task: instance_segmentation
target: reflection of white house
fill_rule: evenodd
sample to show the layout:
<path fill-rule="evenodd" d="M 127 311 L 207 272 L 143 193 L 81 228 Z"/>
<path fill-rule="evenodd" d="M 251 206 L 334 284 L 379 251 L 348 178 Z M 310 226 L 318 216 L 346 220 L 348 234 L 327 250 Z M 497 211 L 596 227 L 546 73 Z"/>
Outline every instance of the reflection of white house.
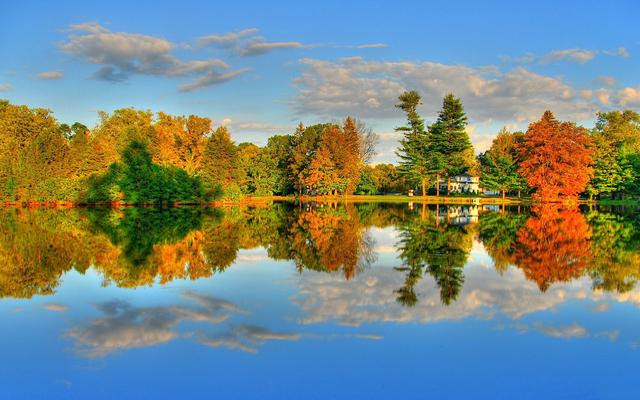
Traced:
<path fill-rule="evenodd" d="M 462 175 L 457 175 L 450 178 L 450 182 L 446 179 L 440 182 L 440 191 L 446 191 L 449 184 L 450 192 L 452 193 L 456 192 L 461 193 L 479 193 L 481 189 L 480 188 L 480 179 L 478 176 L 474 176 L 467 174 L 460 174 Z"/>
<path fill-rule="evenodd" d="M 449 205 L 447 206 L 437 206 L 439 207 L 437 211 L 438 217 L 441 221 L 445 221 L 449 224 L 454 225 L 466 225 L 471 223 L 475 223 L 479 221 L 479 207 L 476 205 Z"/>

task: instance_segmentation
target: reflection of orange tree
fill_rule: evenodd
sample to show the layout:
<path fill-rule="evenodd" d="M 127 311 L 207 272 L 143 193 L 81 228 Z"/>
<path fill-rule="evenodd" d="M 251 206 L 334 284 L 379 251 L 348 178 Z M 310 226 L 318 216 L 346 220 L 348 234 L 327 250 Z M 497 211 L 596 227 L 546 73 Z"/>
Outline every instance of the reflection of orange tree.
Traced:
<path fill-rule="evenodd" d="M 34 295 L 52 294 L 59 284 L 61 276 L 72 267 L 82 273 L 97 260 L 96 253 L 100 253 L 106 258 L 113 257 L 118 251 L 107 241 L 96 240 L 88 231 L 86 221 L 79 217 L 78 213 L 72 210 L 55 211 L 38 209 L 34 210 L 11 209 L 0 212 L 0 297 L 30 298 Z"/>
<path fill-rule="evenodd" d="M 522 268 L 527 278 L 536 282 L 541 290 L 545 291 L 553 282 L 565 282 L 580 276 L 591 259 L 590 241 L 591 235 L 591 230 L 583 214 L 576 208 L 559 208 L 558 204 L 545 203 L 537 206 L 533 211 L 535 215 L 530 217 L 522 228 L 518 231 L 515 254 L 515 260 L 518 267 Z"/>
<path fill-rule="evenodd" d="M 291 255 L 299 269 L 306 268 L 321 271 L 334 271 L 342 269 L 347 280 L 355 275 L 362 261 L 371 262 L 372 256 L 370 239 L 365 234 L 356 209 L 352 203 L 341 206 L 334 204 L 326 204 L 324 205 L 307 205 L 304 210 L 299 210 L 295 219 L 289 230 L 291 241 Z"/>

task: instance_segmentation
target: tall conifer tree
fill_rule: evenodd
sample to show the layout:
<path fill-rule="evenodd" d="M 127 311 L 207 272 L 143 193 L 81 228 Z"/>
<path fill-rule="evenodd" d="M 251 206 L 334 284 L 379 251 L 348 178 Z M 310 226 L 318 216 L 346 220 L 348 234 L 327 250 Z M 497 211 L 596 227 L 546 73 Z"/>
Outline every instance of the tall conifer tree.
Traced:
<path fill-rule="evenodd" d="M 444 175 L 449 177 L 467 172 L 473 161 L 473 148 L 466 130 L 467 118 L 461 100 L 452 94 L 447 94 L 443 100 L 443 107 L 439 114 L 437 121 L 429 127 L 427 162 L 430 170 L 436 177 L 436 185 L 437 195 L 439 195 L 439 185 L 440 177 Z"/>
<path fill-rule="evenodd" d="M 400 159 L 400 164 L 398 170 L 400 174 L 413 184 L 419 182 L 422 187 L 422 195 L 426 196 L 426 187 L 430 177 L 427 155 L 428 147 L 427 133 L 424 126 L 424 121 L 418 113 L 417 108 L 421 103 L 421 97 L 417 91 L 408 91 L 399 96 L 399 102 L 396 107 L 404 111 L 407 117 L 407 125 L 394 129 L 403 133 L 403 137 L 400 142 L 400 147 L 396 153 Z"/>

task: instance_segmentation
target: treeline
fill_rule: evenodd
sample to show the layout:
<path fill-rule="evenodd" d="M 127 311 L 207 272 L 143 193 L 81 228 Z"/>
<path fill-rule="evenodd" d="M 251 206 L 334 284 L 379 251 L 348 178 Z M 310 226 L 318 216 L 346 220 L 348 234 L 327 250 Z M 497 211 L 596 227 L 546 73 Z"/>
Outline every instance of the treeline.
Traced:
<path fill-rule="evenodd" d="M 498 133 L 489 150 L 476 157 L 466 131 L 467 119 L 461 100 L 452 94 L 445 96 L 442 108 L 433 124 L 426 126 L 417 110 L 421 102 L 421 95 L 414 90 L 401 94 L 397 107 L 406 114 L 407 124 L 395 130 L 404 133 L 397 154 L 400 159 L 398 171 L 410 186 L 421 187 L 423 197 L 432 188 L 436 195 L 440 195 L 440 182 L 453 176 L 466 173 L 480 176 L 482 188 L 502 193 L 503 198 L 507 193 L 528 193 L 538 200 L 549 201 L 574 198 L 580 195 L 602 198 L 621 198 L 640 195 L 640 114 L 631 110 L 604 112 L 598 113 L 595 127 L 591 130 L 578 126 L 574 123 L 558 121 L 550 111 L 546 111 L 539 121 L 531 123 L 526 132 L 509 132 L 506 128 Z"/>
<path fill-rule="evenodd" d="M 441 185 L 450 195 L 450 177 L 466 173 L 480 177 L 482 189 L 519 196 L 523 193 L 547 201 L 584 196 L 616 199 L 640 196 L 640 114 L 630 110 L 598 113 L 595 127 L 589 130 L 570 122 L 558 121 L 549 110 L 525 132 L 500 131 L 489 149 L 476 157 L 467 130 L 467 117 L 461 100 L 452 94 L 446 95 L 436 121 L 427 126 L 417 111 L 422 99 L 416 91 L 402 93 L 396 106 L 407 115 L 407 124 L 395 129 L 403 134 L 397 153 L 400 164 L 366 165 L 375 153 L 377 135 L 356 119 L 349 117 L 340 123 L 326 123 L 306 127 L 300 124 L 292 134 L 271 136 L 264 148 L 250 143 L 234 144 L 226 127 L 213 128 L 211 119 L 194 116 L 175 116 L 128 108 L 100 114 L 100 121 L 92 130 L 79 123 L 60 124 L 48 110 L 13 105 L 0 100 L 0 201 L 22 203 L 40 202 L 107 203 L 201 203 L 221 198 L 234 201 L 246 196 L 328 195 L 398 193 L 414 187 L 422 193 L 440 195 Z"/>
<path fill-rule="evenodd" d="M 0 101 L 0 201 L 23 203 L 40 202 L 201 203 L 220 198 L 236 200 L 243 196 L 261 196 L 303 194 L 351 194 L 355 192 L 365 165 L 374 154 L 377 136 L 361 122 L 348 116 L 341 124 L 329 123 L 304 127 L 301 123 L 293 134 L 272 136 L 264 148 L 248 143 L 235 144 L 225 126 L 213 129 L 211 120 L 193 115 L 186 117 L 125 108 L 109 113 L 100 112 L 100 122 L 92 130 L 77 122 L 72 125 L 58 123 L 49 110 L 12 105 L 7 101 Z"/>

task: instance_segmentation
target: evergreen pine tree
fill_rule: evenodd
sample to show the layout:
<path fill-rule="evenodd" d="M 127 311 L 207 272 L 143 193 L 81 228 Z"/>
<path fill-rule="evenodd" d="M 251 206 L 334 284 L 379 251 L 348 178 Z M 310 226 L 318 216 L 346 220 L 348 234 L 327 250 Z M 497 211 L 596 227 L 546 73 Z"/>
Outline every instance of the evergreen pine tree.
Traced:
<path fill-rule="evenodd" d="M 443 107 L 436 122 L 429 127 L 427 162 L 431 172 L 436 176 L 436 185 L 437 195 L 439 195 L 439 182 L 442 175 L 448 176 L 449 180 L 451 176 L 467 172 L 473 159 L 473 148 L 466 130 L 467 118 L 461 100 L 452 94 L 447 94 L 443 100 Z"/>
<path fill-rule="evenodd" d="M 430 177 L 427 155 L 428 147 L 427 133 L 424 126 L 424 121 L 418 113 L 417 108 L 421 103 L 421 97 L 417 91 L 408 91 L 399 96 L 399 103 L 396 107 L 404 111 L 407 117 L 407 125 L 394 129 L 398 132 L 403 132 L 403 137 L 400 142 L 400 147 L 396 153 L 400 160 L 398 171 L 400 175 L 404 177 L 413 184 L 420 181 L 422 188 L 422 195 L 425 196 L 427 183 Z"/>

